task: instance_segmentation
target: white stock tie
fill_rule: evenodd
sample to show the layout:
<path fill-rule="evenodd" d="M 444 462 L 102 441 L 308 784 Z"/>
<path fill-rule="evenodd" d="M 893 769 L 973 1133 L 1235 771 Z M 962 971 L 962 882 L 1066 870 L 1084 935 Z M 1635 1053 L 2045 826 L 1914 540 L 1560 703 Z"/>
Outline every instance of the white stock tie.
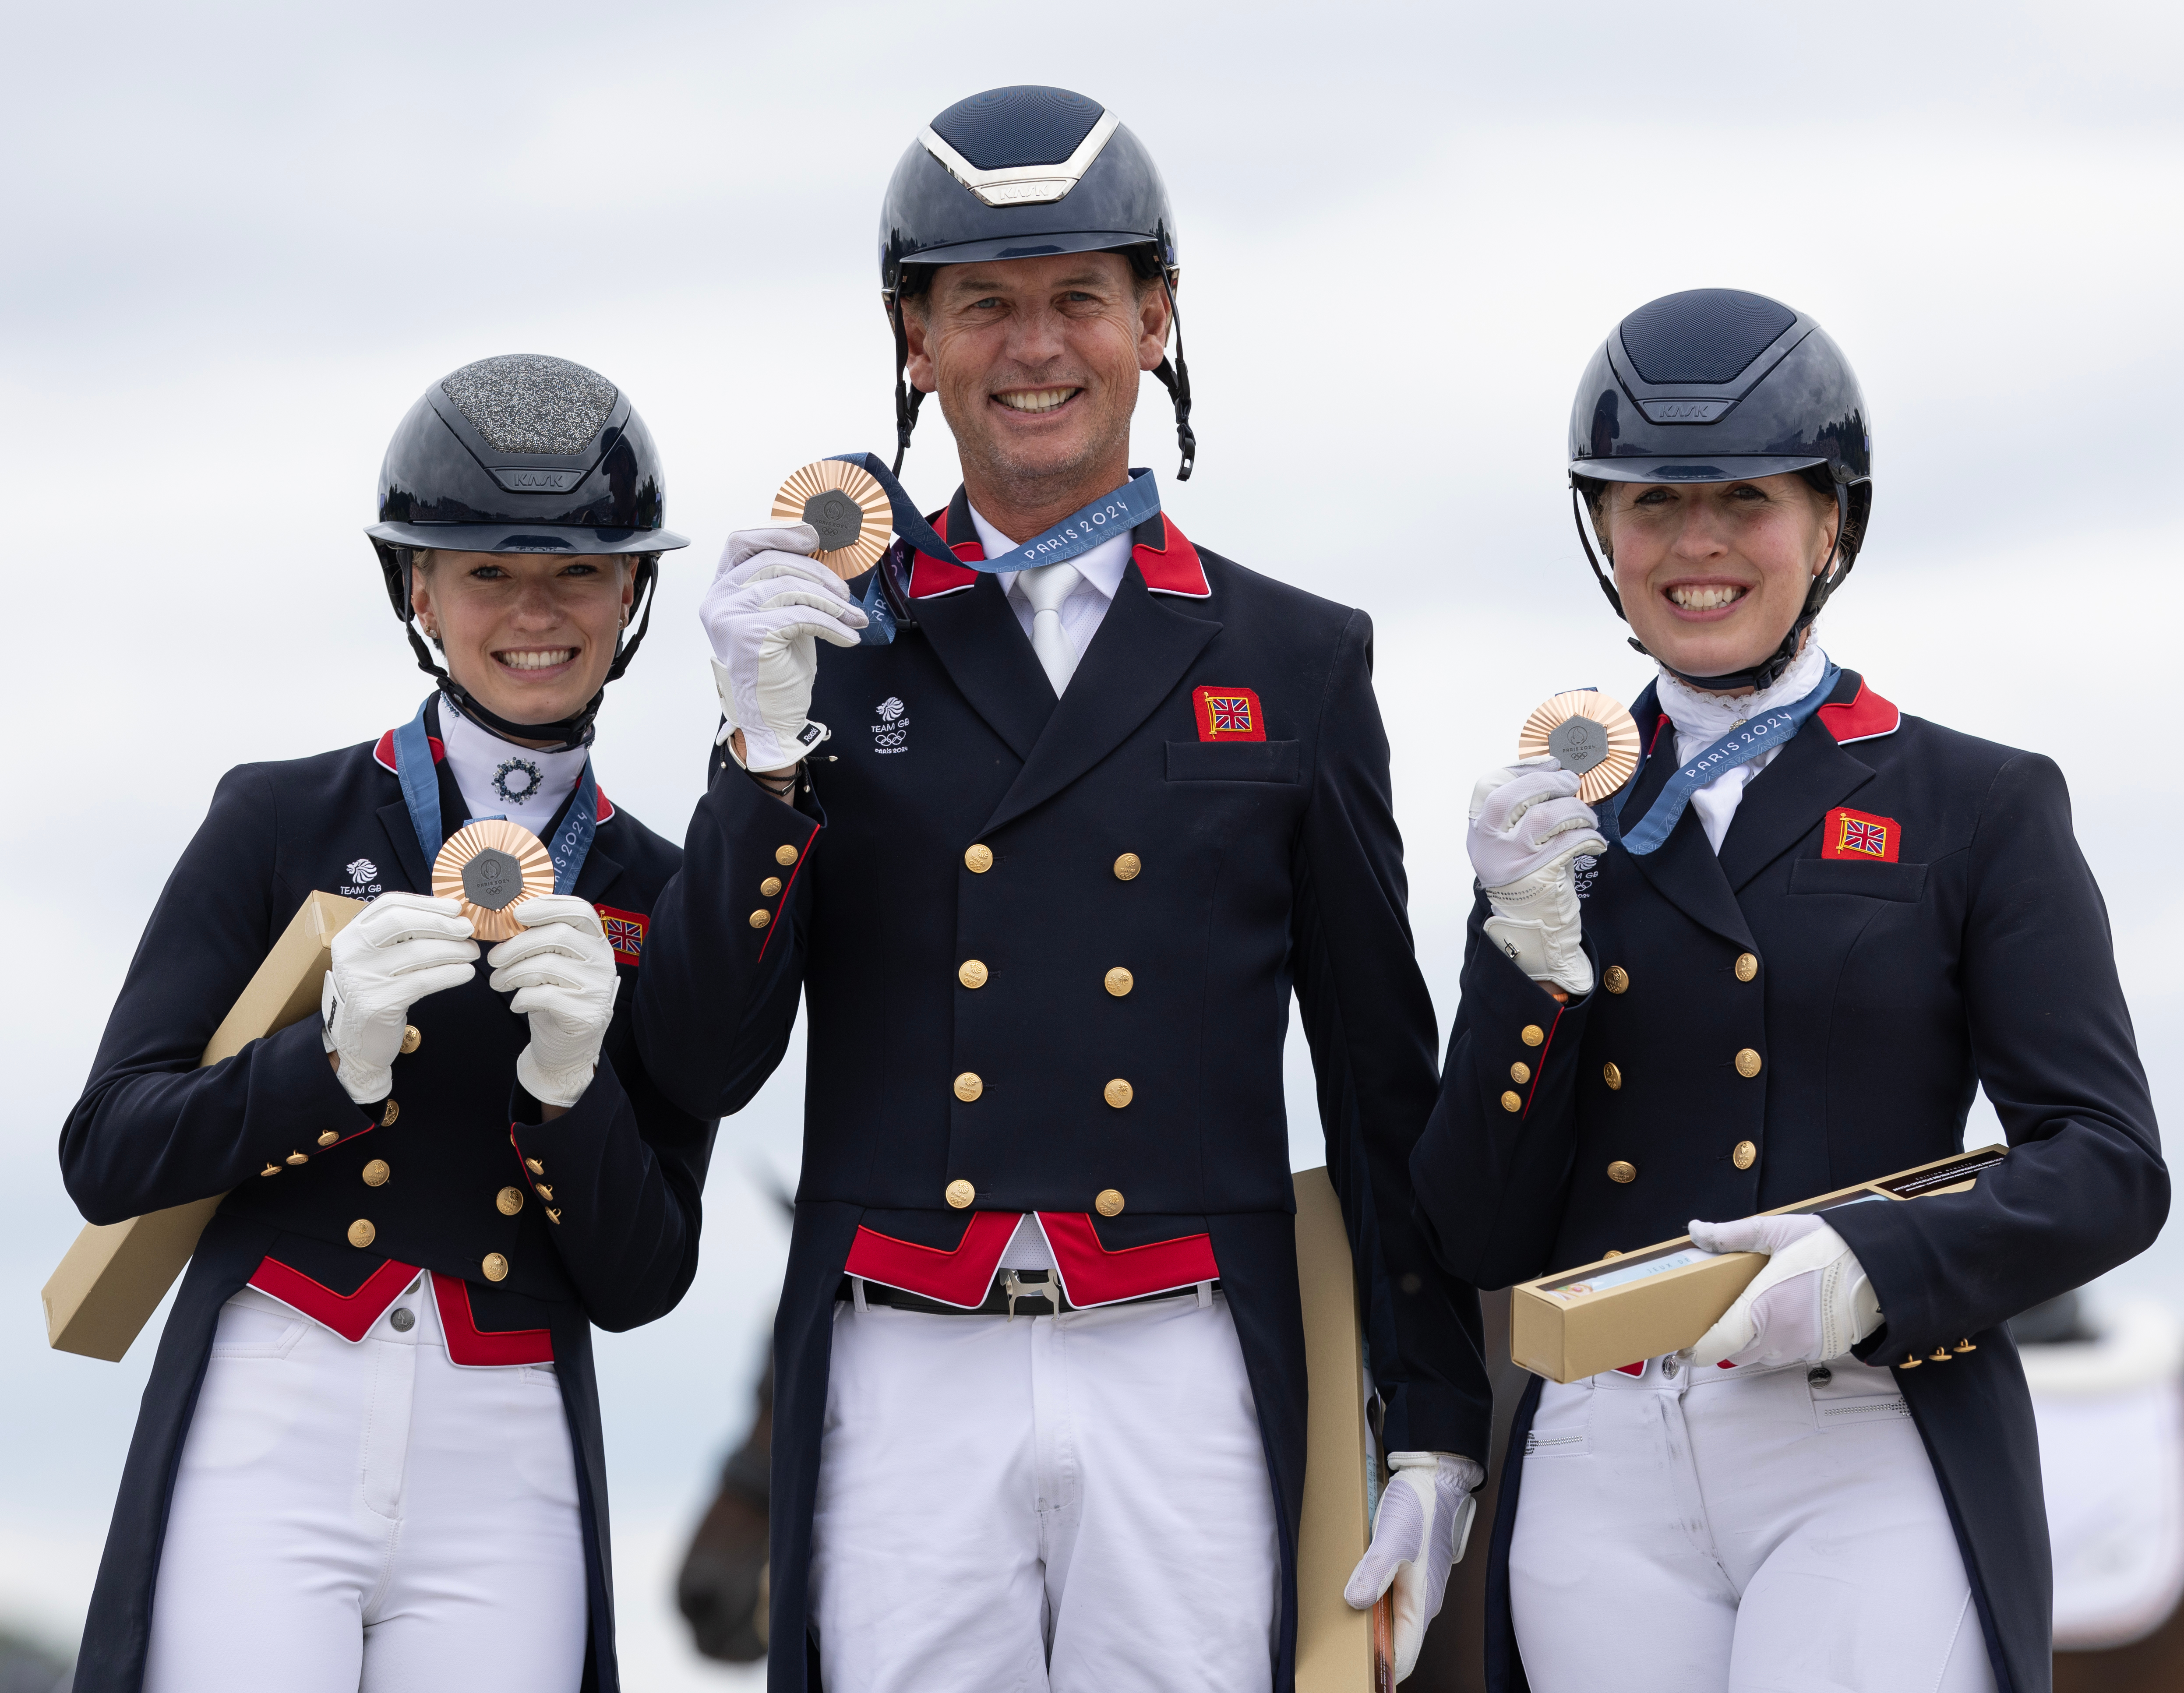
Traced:
<path fill-rule="evenodd" d="M 1017 579 L 1034 613 L 1031 634 L 1033 648 L 1058 699 L 1065 690 L 1078 663 L 1078 654 L 1061 626 L 1061 607 L 1084 579 L 1072 564 L 1061 563 L 1022 571 Z"/>

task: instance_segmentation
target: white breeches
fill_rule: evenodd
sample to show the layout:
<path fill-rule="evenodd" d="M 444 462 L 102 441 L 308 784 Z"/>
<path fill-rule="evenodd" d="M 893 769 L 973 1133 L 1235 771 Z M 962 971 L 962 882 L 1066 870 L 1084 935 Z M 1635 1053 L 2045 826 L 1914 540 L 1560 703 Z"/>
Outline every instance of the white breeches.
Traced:
<path fill-rule="evenodd" d="M 1191 1296 L 1056 1316 L 951 1316 L 837 1305 L 811 1559 L 811 1612 L 829 1693 L 1268 1693 L 1281 1568 L 1271 1486 L 1255 1405 L 1227 1300 L 1217 1293 L 1206 1307 Z"/>
<path fill-rule="evenodd" d="M 575 1693 L 581 1681 L 588 1629 L 584 1554 L 572 1449 L 560 1393 L 552 1366 L 464 1368 L 449 1362 L 429 1286 L 414 1284 L 355 1345 L 251 1288 L 225 1305 L 176 1479 L 153 1603 L 145 1693 Z"/>
<path fill-rule="evenodd" d="M 1891 1374 L 1844 1356 L 1814 1381 L 1804 1366 L 1747 1374 L 1652 1359 L 1640 1378 L 1613 1373 L 1544 1389 L 1524 1456 L 1509 1571 L 1515 1633 L 1534 1693 L 1992 1693 L 1995 1684 L 1960 1554 L 1929 1458 Z"/>

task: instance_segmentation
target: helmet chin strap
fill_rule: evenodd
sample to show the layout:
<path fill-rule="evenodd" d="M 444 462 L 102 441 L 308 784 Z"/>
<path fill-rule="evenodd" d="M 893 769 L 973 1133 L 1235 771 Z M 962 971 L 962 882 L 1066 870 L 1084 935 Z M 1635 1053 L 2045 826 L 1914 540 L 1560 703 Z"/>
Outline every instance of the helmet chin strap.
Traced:
<path fill-rule="evenodd" d="M 1844 553 L 1843 543 L 1851 521 L 1847 486 L 1840 482 L 1833 484 L 1839 521 L 1826 566 L 1814 576 L 1802 609 L 1774 653 L 1758 665 L 1736 671 L 1709 676 L 1688 674 L 1658 657 L 1633 636 L 1628 644 L 1685 684 L 1702 691 L 1731 693 L 1747 688 L 1763 689 L 1772 685 L 1794 664 L 1802 647 L 1804 638 L 1832 593 L 1852 571 L 1856 552 Z M 1610 576 L 1602 569 L 1585 530 L 1576 481 L 1572 477 L 1573 515 L 1587 560 L 1599 584 L 1618 616 L 1629 621 L 1623 601 Z"/>
<path fill-rule="evenodd" d="M 437 680 L 441 693 L 467 718 L 501 738 L 520 742 L 548 741 L 543 750 L 559 752 L 590 745 L 595 738 L 594 721 L 604 699 L 605 686 L 623 674 L 647 632 L 657 576 L 657 554 L 639 555 L 638 591 L 643 600 L 643 610 L 637 631 L 624 640 L 618 636 L 616 654 L 601 687 L 577 712 L 563 719 L 541 723 L 517 723 L 491 711 L 434 660 L 412 616 L 404 616 L 405 632 L 421 669 Z M 401 565 L 404 588 L 410 580 L 410 558 L 405 554 Z"/>

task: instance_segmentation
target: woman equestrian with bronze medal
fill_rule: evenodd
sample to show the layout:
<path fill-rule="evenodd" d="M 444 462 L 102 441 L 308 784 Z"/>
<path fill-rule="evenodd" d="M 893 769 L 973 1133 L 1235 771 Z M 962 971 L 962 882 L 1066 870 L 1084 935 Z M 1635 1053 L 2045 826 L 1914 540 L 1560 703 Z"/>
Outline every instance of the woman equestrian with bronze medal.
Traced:
<path fill-rule="evenodd" d="M 1865 542 L 1872 487 L 1867 409 L 1847 360 L 1812 318 L 1759 295 L 1710 288 L 1659 298 L 1625 318 L 1591 361 L 1571 415 L 1572 500 L 1605 593 L 1659 671 L 1630 711 L 1583 689 L 1557 697 L 1527 726 L 1520 759 L 1475 788 L 1468 844 L 1479 886 L 1439 1105 L 1411 1163 L 1423 1213 L 1451 1272 L 1490 1288 L 1602 1262 L 1689 1234 L 1696 1254 L 1767 1254 L 1743 1295 L 1695 1344 L 1566 1383 L 1533 1379 L 1517 1413 L 1491 1547 L 1487 1668 L 1496 1690 L 1953 1693 L 2048 1687 L 2051 1579 L 2032 1409 L 2005 1322 L 2142 1250 L 2166 1217 L 2169 1186 L 2099 892 L 2075 840 L 2063 774 L 2053 761 L 1908 716 L 1819 643 L 1814 622 Z M 1976 1088 L 1983 1087 L 2008 1138 L 2005 1156 L 1930 1197 L 1797 1210 L 1814 1197 L 1956 1155 Z"/>
<path fill-rule="evenodd" d="M 605 1550 L 607 1503 L 589 1326 L 627 1329 L 671 1310 L 695 1273 L 700 1187 L 714 1124 L 675 1110 L 653 1088 L 620 1012 L 621 986 L 639 967 L 650 905 L 681 855 L 601 794 L 588 755 L 603 691 L 634 654 L 660 554 L 686 543 L 666 530 L 659 459 L 628 398 L 598 373 L 558 359 L 488 358 L 436 382 L 405 417 L 386 456 L 373 541 L 394 609 L 437 688 L 408 724 L 332 753 L 231 771 L 153 914 L 61 1147 L 69 1191 L 92 1222 L 111 1222 L 226 1193 L 199 1241 L 159 1345 L 92 1606 L 75 1686 L 105 1693 L 610 1690 L 618 1685 Z M 320 1011 L 198 1068 L 208 1036 L 314 890 L 370 903 L 332 938 Z"/>

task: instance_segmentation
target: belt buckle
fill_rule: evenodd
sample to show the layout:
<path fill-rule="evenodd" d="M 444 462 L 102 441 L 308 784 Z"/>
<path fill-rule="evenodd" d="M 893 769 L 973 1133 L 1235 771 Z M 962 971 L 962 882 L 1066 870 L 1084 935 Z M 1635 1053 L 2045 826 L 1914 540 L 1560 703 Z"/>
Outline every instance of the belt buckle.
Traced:
<path fill-rule="evenodd" d="M 1013 1268 L 1003 1271 L 1002 1288 L 1007 1300 L 1007 1320 L 1013 1322 L 1017 1299 L 1042 1298 L 1049 1303 L 1051 1315 L 1058 1316 L 1061 1308 L 1058 1279 L 1050 1270 L 1043 1281 L 1034 1283 L 1023 1282 Z"/>

